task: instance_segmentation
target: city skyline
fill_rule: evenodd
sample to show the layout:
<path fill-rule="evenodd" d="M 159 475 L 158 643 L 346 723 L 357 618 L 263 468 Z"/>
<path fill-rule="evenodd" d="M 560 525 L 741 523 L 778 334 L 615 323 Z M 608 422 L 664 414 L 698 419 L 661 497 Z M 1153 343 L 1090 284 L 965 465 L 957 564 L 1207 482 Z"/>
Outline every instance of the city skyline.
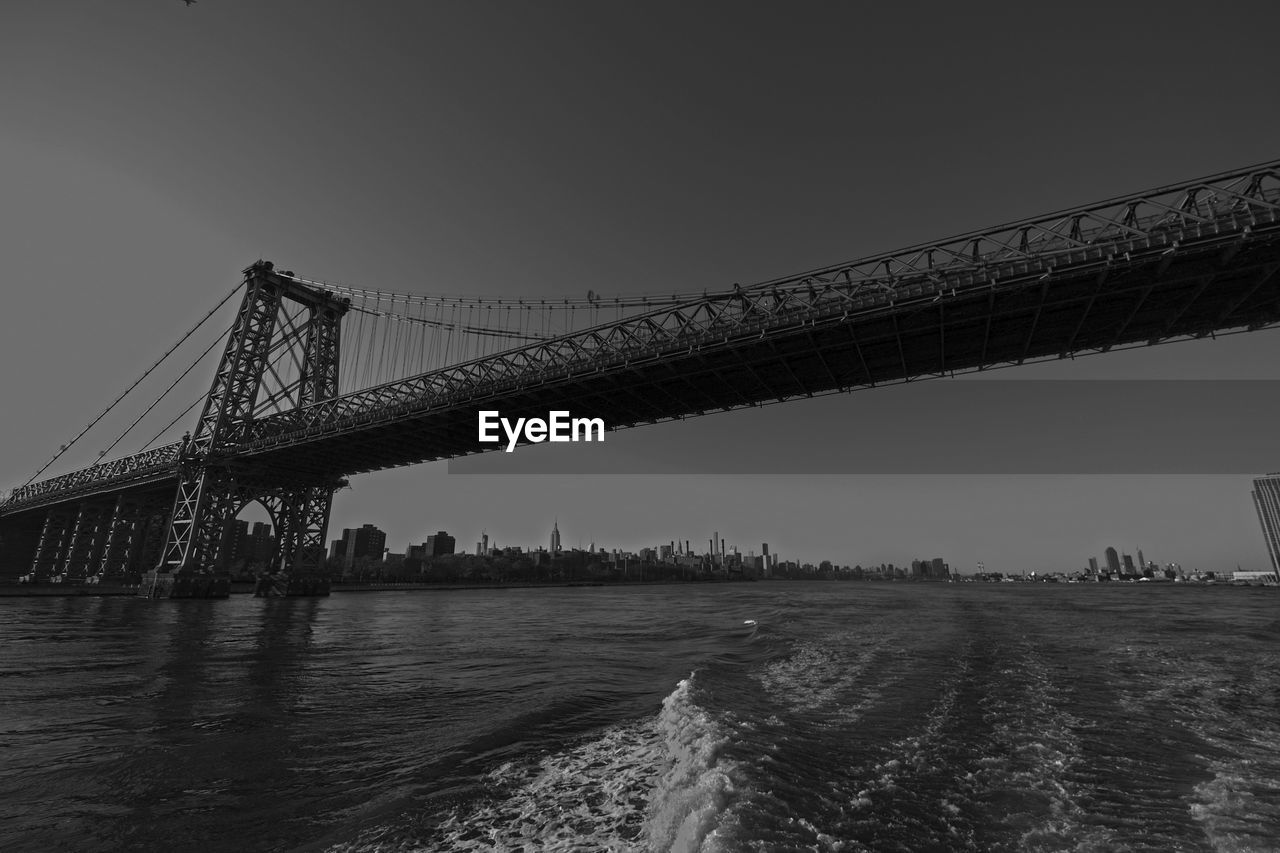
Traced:
<path fill-rule="evenodd" d="M 782 552 L 767 541 L 744 543 L 721 537 L 716 530 L 709 539 L 701 540 L 687 537 L 658 540 L 638 535 L 627 543 L 597 541 L 595 537 L 580 538 L 576 544 L 561 546 L 559 519 L 557 515 L 552 522 L 549 546 L 533 542 L 504 540 L 490 533 L 487 524 L 476 539 L 474 550 L 464 545 L 454 550 L 456 543 L 469 541 L 465 534 L 447 534 L 444 529 L 424 536 L 409 536 L 401 551 L 397 551 L 398 541 L 388 537 L 376 522 L 364 522 L 361 528 L 376 530 L 377 553 L 401 557 L 423 548 L 426 554 L 453 553 L 482 555 L 513 548 L 528 554 L 576 551 L 638 555 L 645 551 L 659 552 L 669 547 L 675 553 L 698 555 L 734 554 L 744 557 L 760 557 L 811 565 L 827 562 L 840 566 L 901 566 L 915 558 L 901 555 L 911 553 L 911 546 L 899 546 L 897 559 L 862 560 L 845 554 L 829 554 L 817 557 L 802 557 Z M 1144 554 L 1145 548 L 1109 545 L 1101 551 L 1104 563 L 1100 564 L 1096 554 L 1088 555 L 1071 566 L 1072 555 L 1053 555 L 1052 562 L 1012 566 L 989 565 L 983 558 L 972 564 L 947 562 L 951 574 L 1002 573 L 1015 574 L 1038 573 L 1141 574 L 1144 570 L 1174 567 L 1190 571 L 1222 572 L 1245 568 L 1226 564 L 1188 565 L 1175 554 L 1164 554 L 1162 559 L 1152 559 Z M 329 543 L 330 560 L 344 555 L 339 546 L 360 528 L 347 528 Z M 442 536 L 448 540 L 448 551 L 433 550 L 432 541 Z M 1246 571 L 1270 571 L 1280 576 L 1275 568 L 1251 566 Z M 361 556 L 373 556 L 367 549 L 361 551 Z"/>
<path fill-rule="evenodd" d="M 1267 42 L 1246 8 L 1166 14 L 1161 45 L 1143 38 L 1150 16 L 1136 9 L 1109 10 L 1106 32 L 1083 20 L 1054 23 L 1068 31 L 1055 47 L 1020 37 L 1033 19 L 977 25 L 949 11 L 923 26 L 906 10 L 739 12 L 731 39 L 714 9 L 687 9 L 676 28 L 663 8 L 606 11 L 401 5 L 358 11 L 338 4 L 200 5 L 196 14 L 74 3 L 17 5 L 0 28 L 1 107 L 24 118 L 0 130 L 0 156 L 24 166 L 3 175 L 9 309 L 0 320 L 0 383 L 11 400 L 0 457 L 0 485 L 19 485 L 239 279 L 239 270 L 260 256 L 319 278 L 391 290 L 500 296 L 656 293 L 726 288 L 1273 157 L 1280 118 L 1258 108 Z M 528 508 L 555 505 L 601 541 L 624 541 L 635 518 L 652 518 L 652 530 L 709 528 L 746 542 L 781 517 L 777 548 L 814 561 L 840 554 L 949 553 L 954 566 L 1015 566 L 1060 553 L 1066 570 L 1112 542 L 1161 543 L 1185 564 L 1268 565 L 1248 482 L 1280 465 L 1280 450 L 1235 474 L 755 476 L 451 476 L 442 463 L 359 476 L 336 498 L 330 531 L 385 517 L 389 535 L 407 540 L 419 516 L 448 531 L 485 514 L 506 520 L 512 540 L 539 541 L 546 531 Z M 1280 335 L 1274 331 L 1020 367 L 1012 373 L 1027 379 L 1280 379 Z M 805 442 L 812 423 L 855 422 L 890 404 L 891 388 L 757 409 L 631 432 L 726 433 L 761 455 L 777 442 Z M 1147 92 L 1147 68 L 1164 66 L 1170 50 L 1195 50 L 1208 26 L 1241 32 L 1242 82 L 1225 90 L 1189 67 L 1169 70 L 1180 104 L 1097 93 Z M 851 54 L 842 35 L 853 30 L 917 32 L 919 49 L 968 71 L 962 84 L 897 61 L 899 48 L 869 42 Z M 1059 63 L 1073 69 L 1073 84 L 1044 99 L 1041 88 L 1008 77 L 1008 67 Z M 1176 468 L 1234 440 L 1227 424 L 1181 452 Z M 372 50 L 382 62 L 318 68 L 314 56 Z M 1078 68 L 1066 37 L 1074 30 L 1095 40 L 1097 62 Z M 1020 108 L 973 111 L 973 91 L 1005 92 Z M 927 412 L 923 416 L 962 454 L 967 435 L 948 434 L 946 412 Z M 1026 410 L 1009 429 L 1030 436 L 1053 425 Z M 77 468 L 108 445 L 111 435 L 65 460 Z M 609 446 L 640 447 L 640 438 L 610 432 Z M 1100 414 L 1144 422 L 1140 409 Z M 651 63 L 653 44 L 666 44 L 665 63 Z"/>

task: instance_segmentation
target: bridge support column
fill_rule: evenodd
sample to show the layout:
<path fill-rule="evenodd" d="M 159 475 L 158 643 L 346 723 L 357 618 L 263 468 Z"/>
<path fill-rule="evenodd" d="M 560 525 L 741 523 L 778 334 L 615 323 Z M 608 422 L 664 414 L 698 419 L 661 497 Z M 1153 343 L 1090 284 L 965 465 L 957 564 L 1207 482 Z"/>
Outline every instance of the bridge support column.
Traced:
<path fill-rule="evenodd" d="M 45 580 L 56 573 L 66 555 L 72 518 L 63 508 L 51 508 L 46 514 L 32 565 L 33 580 Z"/>
<path fill-rule="evenodd" d="M 132 557 L 136 555 L 144 532 L 136 503 L 120 494 L 106 524 L 106 539 L 98 566 L 98 572 L 103 578 L 124 576 L 128 571 Z"/>
<path fill-rule="evenodd" d="M 160 505 L 154 501 L 120 494 L 112 507 L 103 514 L 103 541 L 98 560 L 98 574 L 105 579 L 109 578 L 128 583 L 137 583 L 143 568 L 155 566 L 159 559 L 167 524 L 168 505 Z"/>
<path fill-rule="evenodd" d="M 255 590 L 256 596 L 328 596 L 331 590 L 331 577 L 325 566 L 325 541 L 333 495 L 338 485 L 320 485 L 282 490 L 278 495 L 263 499 L 277 520 L 279 543 L 272 570 L 261 577 Z"/>
<path fill-rule="evenodd" d="M 165 544 L 158 566 L 144 576 L 139 595 L 150 598 L 227 598 L 230 592 L 230 577 L 213 571 L 223 528 L 235 510 L 237 489 L 234 478 L 224 471 L 204 465 L 183 470 L 167 528 Z"/>
<path fill-rule="evenodd" d="M 61 570 L 70 578 L 86 578 L 90 573 L 91 566 L 96 568 L 106 532 L 106 526 L 104 518 L 106 511 L 102 505 L 86 501 L 80 505 L 70 537 L 69 546 Z"/>

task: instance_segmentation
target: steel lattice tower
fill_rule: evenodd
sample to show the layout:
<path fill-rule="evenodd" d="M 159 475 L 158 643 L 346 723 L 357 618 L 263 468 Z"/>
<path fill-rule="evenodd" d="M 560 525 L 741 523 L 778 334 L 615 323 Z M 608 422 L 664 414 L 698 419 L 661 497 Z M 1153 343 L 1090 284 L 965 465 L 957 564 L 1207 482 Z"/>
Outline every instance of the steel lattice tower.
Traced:
<path fill-rule="evenodd" d="M 280 577 L 279 589 L 314 593 L 328 584 L 321 571 L 333 492 L 345 482 L 331 476 L 309 476 L 304 472 L 252 468 L 236 461 L 235 449 L 258 415 L 305 406 L 337 397 L 340 350 L 340 322 L 350 303 L 275 273 L 271 262 L 259 262 L 245 270 L 245 293 L 194 432 L 184 442 L 179 455 L 179 482 L 159 564 L 143 585 L 146 595 L 223 595 L 230 581 L 213 573 L 224 528 L 248 502 L 258 500 L 274 520 L 279 542 L 270 573 Z M 291 360 L 297 374 L 286 380 L 274 364 Z M 286 309 L 292 307 L 303 311 L 292 317 Z"/>

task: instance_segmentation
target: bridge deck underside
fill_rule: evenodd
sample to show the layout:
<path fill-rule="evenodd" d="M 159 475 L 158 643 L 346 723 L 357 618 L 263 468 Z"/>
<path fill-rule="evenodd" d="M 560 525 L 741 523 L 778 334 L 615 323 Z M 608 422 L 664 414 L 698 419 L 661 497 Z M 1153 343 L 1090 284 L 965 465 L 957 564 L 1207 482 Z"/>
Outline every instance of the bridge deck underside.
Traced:
<path fill-rule="evenodd" d="M 1140 344 L 1161 342 L 1234 329 L 1256 329 L 1280 323 L 1280 236 L 1208 251 L 1174 251 L 1134 265 L 1062 271 L 897 305 L 863 315 L 810 318 L 793 326 L 703 342 L 699 347 L 643 357 L 627 365 L 476 397 L 463 404 L 432 407 L 277 440 L 272 446 L 252 451 L 246 456 L 274 470 L 303 476 L 346 475 L 495 449 L 477 439 L 477 412 L 483 409 L 500 411 L 504 417 L 545 417 L 549 410 L 568 410 L 576 417 L 600 417 L 612 429 L 822 393 Z"/>
<path fill-rule="evenodd" d="M 87 501 L 111 501 L 122 494 L 147 504 L 171 502 L 178 482 L 176 467 L 171 467 L 122 480 L 110 480 L 63 490 L 28 501 L 0 512 L 0 524 L 6 523 L 11 519 L 29 519 L 42 516 L 50 507 Z"/>

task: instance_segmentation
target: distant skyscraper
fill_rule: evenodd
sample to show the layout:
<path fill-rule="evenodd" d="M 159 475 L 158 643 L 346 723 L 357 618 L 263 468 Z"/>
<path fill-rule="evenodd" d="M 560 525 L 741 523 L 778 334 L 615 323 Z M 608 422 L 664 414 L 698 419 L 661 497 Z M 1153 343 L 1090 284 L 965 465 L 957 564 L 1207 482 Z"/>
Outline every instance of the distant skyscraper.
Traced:
<path fill-rule="evenodd" d="M 1119 574 L 1121 570 L 1121 565 L 1118 553 L 1114 547 L 1108 547 L 1105 551 L 1105 556 L 1109 572 L 1113 574 Z"/>
<path fill-rule="evenodd" d="M 1280 579 L 1280 473 L 1272 473 L 1263 478 L 1254 480 L 1254 490 L 1252 494 L 1262 528 L 1273 570 Z"/>
<path fill-rule="evenodd" d="M 558 519 L 553 525 L 553 530 L 550 537 L 550 546 L 549 550 L 551 554 L 558 554 L 561 550 L 561 540 L 560 533 L 558 530 Z"/>
<path fill-rule="evenodd" d="M 1140 571 L 1145 570 L 1147 566 L 1144 555 L 1142 549 L 1139 548 L 1137 554 L 1138 552 L 1138 567 Z"/>
<path fill-rule="evenodd" d="M 1089 568 L 1090 574 L 1095 575 L 1099 574 L 1099 569 L 1098 562 L 1096 557 L 1089 557 Z"/>

